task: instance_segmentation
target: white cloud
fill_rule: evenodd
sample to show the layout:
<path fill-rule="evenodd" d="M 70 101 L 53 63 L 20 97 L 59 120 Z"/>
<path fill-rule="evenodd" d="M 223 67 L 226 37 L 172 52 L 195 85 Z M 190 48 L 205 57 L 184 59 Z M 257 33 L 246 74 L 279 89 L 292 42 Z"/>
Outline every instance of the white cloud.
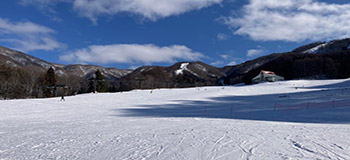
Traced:
<path fill-rule="evenodd" d="M 247 51 L 247 57 L 254 57 L 259 56 L 267 52 L 265 48 L 259 47 L 259 49 L 251 49 Z"/>
<path fill-rule="evenodd" d="M 96 21 L 96 18 L 101 15 L 113 15 L 122 12 L 127 12 L 137 14 L 149 19 L 154 20 L 174 15 L 178 15 L 192 10 L 197 10 L 220 2 L 223 0 L 160 0 L 101 0 L 74 0 L 74 9 L 78 11 L 81 15 L 89 18 L 93 21 Z"/>
<path fill-rule="evenodd" d="M 62 2 L 72 2 L 72 0 L 21 0 L 18 2 L 22 5 L 37 5 L 39 7 L 44 7 L 51 6 L 57 3 Z"/>
<path fill-rule="evenodd" d="M 178 60 L 199 60 L 204 57 L 201 53 L 192 51 L 192 50 L 185 46 L 180 45 L 176 45 L 161 47 L 150 44 L 143 45 L 137 44 L 116 44 L 112 45 L 94 45 L 87 47 L 89 48 L 80 49 L 62 56 L 59 58 L 63 61 L 72 63 L 86 63 L 109 64 L 117 63 L 136 64 L 148 64 L 165 62 L 168 63 L 172 63 Z"/>
<path fill-rule="evenodd" d="M 231 56 L 226 54 L 224 54 L 219 56 L 223 59 L 227 59 L 231 58 Z"/>
<path fill-rule="evenodd" d="M 219 58 L 215 61 L 211 63 L 210 64 L 214 66 L 219 67 L 230 65 L 236 65 L 243 62 L 244 60 L 242 58 L 238 58 L 232 55 L 230 55 L 233 51 L 228 51 L 230 52 L 231 52 L 231 53 L 225 54 L 219 54 L 220 58 Z"/>
<path fill-rule="evenodd" d="M 17 33 L 22 34 L 48 34 L 53 33 L 55 32 L 51 29 L 40 25 L 35 24 L 31 22 L 21 22 L 13 23 L 8 21 L 8 20 L 0 18 L 0 29 L 1 27 L 0 33 L 5 34 Z"/>
<path fill-rule="evenodd" d="M 223 33 L 219 33 L 217 36 L 218 39 L 221 40 L 226 40 L 230 38 L 231 37 Z"/>
<path fill-rule="evenodd" d="M 230 66 L 240 64 L 244 62 L 245 61 L 247 60 L 240 58 L 239 58 L 232 56 L 228 55 L 227 59 L 225 59 L 229 61 L 227 62 L 229 63 L 225 64 Z"/>
<path fill-rule="evenodd" d="M 241 35 L 247 35 L 254 40 L 272 41 L 276 40 L 289 41 L 296 41 L 294 42 L 309 40 L 325 40 L 349 37 L 350 35 L 350 4 L 335 4 L 320 2 L 313 0 L 250 0 L 250 3 L 245 6 L 244 5 L 242 18 L 235 16 L 223 18 L 224 22 L 234 30 L 234 34 Z"/>
<path fill-rule="evenodd" d="M 209 63 L 211 64 L 209 65 L 216 66 L 220 66 L 224 64 L 224 62 L 220 60 L 218 60 L 214 62 Z"/>
<path fill-rule="evenodd" d="M 19 3 L 20 5 L 25 6 L 36 6 L 42 13 L 48 17 L 53 21 L 57 22 L 61 22 L 64 20 L 58 16 L 58 14 L 54 8 L 57 3 L 66 2 L 72 2 L 72 0 L 20 0 Z"/>
<path fill-rule="evenodd" d="M 74 10 L 78 12 L 81 16 L 89 18 L 92 22 L 97 23 L 98 16 L 109 15 L 115 15 L 123 12 L 128 13 L 139 15 L 147 19 L 154 21 L 160 18 L 163 18 L 175 15 L 179 15 L 193 10 L 198 10 L 215 4 L 219 4 L 224 0 L 21 0 L 21 4 L 32 4 L 36 5 L 40 7 L 45 6 L 51 6 L 59 2 L 67 2 L 72 3 Z"/>
<path fill-rule="evenodd" d="M 11 47 L 22 51 L 43 50 L 52 50 L 64 47 L 65 45 L 55 40 L 51 35 L 55 33 L 55 31 L 47 27 L 30 22 L 26 21 L 27 22 L 11 22 L 7 20 L 0 17 L 0 42 L 6 42 L 12 45 Z"/>

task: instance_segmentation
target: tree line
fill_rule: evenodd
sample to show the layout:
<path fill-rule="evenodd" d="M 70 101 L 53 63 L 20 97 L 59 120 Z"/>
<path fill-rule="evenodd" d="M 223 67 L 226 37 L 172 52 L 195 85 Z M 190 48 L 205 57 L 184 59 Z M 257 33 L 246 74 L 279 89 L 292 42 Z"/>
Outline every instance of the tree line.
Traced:
<path fill-rule="evenodd" d="M 38 71 L 33 68 L 28 67 L 24 68 L 19 68 L 9 67 L 4 65 L 0 65 L 0 99 L 8 99 L 31 98 L 43 98 L 52 97 L 73 95 L 78 94 L 96 92 L 112 92 L 117 90 L 112 88 L 114 87 L 109 87 L 109 85 L 102 74 L 101 71 L 97 70 L 92 78 L 88 79 L 72 75 L 68 75 L 60 76 L 56 74 L 53 67 L 50 67 L 46 72 Z"/>

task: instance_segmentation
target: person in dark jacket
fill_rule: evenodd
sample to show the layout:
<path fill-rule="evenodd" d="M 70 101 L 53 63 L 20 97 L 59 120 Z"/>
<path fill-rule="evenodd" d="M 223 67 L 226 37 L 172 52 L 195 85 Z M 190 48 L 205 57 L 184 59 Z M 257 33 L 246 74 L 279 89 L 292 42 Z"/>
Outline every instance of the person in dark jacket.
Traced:
<path fill-rule="evenodd" d="M 63 95 L 62 94 L 60 102 L 61 101 L 65 101 L 65 99 Z"/>

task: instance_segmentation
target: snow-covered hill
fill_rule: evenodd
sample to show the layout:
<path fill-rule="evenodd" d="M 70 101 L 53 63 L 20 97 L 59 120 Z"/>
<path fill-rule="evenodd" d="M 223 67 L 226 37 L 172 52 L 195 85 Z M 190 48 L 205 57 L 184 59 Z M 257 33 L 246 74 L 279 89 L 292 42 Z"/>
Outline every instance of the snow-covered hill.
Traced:
<path fill-rule="evenodd" d="M 350 79 L 343 80 L 307 81 L 291 81 L 244 86 L 208 87 L 181 89 L 141 90 L 119 93 L 89 94 L 67 97 L 65 101 L 61 101 L 57 98 L 44 99 L 6 100 L 0 101 L 0 159 L 172 159 L 303 159 L 350 159 Z"/>

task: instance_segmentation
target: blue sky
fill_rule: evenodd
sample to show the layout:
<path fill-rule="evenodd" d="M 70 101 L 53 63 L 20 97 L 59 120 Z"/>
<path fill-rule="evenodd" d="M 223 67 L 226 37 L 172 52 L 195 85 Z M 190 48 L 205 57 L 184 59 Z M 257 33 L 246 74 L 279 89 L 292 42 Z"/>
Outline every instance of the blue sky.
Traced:
<path fill-rule="evenodd" d="M 0 0 L 0 45 L 19 50 L 50 62 L 66 64 L 79 63 L 121 68 L 134 68 L 144 65 L 155 65 L 168 66 L 180 61 L 201 61 L 219 67 L 236 64 L 268 54 L 290 51 L 301 45 L 317 41 L 325 41 L 350 37 L 350 3 L 345 0 L 283 0 L 161 0 L 25 0 Z"/>

